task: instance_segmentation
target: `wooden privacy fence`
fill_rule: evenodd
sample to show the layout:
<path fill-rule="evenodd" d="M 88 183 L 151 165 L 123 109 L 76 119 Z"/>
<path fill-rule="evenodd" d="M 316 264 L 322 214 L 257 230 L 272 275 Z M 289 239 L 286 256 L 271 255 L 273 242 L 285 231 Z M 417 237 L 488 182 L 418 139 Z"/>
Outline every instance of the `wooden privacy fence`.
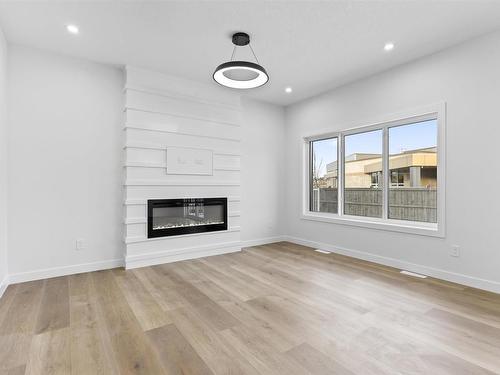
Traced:
<path fill-rule="evenodd" d="M 399 187 L 389 189 L 389 218 L 394 219 L 427 222 L 437 222 L 437 192 L 435 189 L 419 188 L 409 188 Z M 347 188 L 344 193 L 345 198 L 344 214 L 349 215 L 372 217 L 382 217 L 382 202 L 383 196 L 382 189 L 374 188 Z M 338 213 L 338 189 L 330 188 L 313 189 L 312 211 L 329 212 Z"/>

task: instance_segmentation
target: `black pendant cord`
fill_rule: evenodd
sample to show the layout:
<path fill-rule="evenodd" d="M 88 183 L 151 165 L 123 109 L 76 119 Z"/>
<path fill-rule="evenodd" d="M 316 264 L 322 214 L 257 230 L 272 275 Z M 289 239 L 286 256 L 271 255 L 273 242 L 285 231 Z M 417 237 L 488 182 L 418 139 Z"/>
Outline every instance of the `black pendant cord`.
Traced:
<path fill-rule="evenodd" d="M 231 60 L 232 62 L 236 51 L 236 44 L 233 49 L 233 51 L 231 56 Z"/>
<path fill-rule="evenodd" d="M 254 51 L 250 43 L 248 44 L 256 61 L 258 65 L 260 65 L 259 60 L 258 60 Z"/>
<path fill-rule="evenodd" d="M 251 45 L 252 44 L 248 44 L 256 62 L 260 65 L 258 58 L 257 58 L 255 53 Z M 233 61 L 235 54 L 237 46 L 235 45 L 233 49 L 233 50 L 230 61 Z"/>

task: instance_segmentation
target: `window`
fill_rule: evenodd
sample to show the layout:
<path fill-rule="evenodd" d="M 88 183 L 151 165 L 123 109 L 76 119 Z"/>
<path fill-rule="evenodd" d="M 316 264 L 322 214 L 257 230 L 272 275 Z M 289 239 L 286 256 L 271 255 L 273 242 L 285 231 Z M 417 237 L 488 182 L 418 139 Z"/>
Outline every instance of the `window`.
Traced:
<path fill-rule="evenodd" d="M 389 208 L 388 217 L 394 219 L 436 223 L 437 219 L 437 125 L 436 118 L 430 120 L 388 128 L 389 144 L 389 169 L 391 173 L 391 184 L 389 191 Z M 393 180 L 392 176 L 396 176 L 397 181 Z"/>
<path fill-rule="evenodd" d="M 344 215 L 350 215 L 372 217 L 382 217 L 382 158 L 383 136 L 382 130 L 376 130 L 374 131 L 345 135 L 344 140 Z"/>
<path fill-rule="evenodd" d="M 381 173 L 379 172 L 374 172 L 372 173 L 371 174 L 371 183 L 370 187 L 374 188 L 378 188 L 380 187 L 382 182 L 381 177 Z"/>
<path fill-rule="evenodd" d="M 391 170 L 391 187 L 395 186 L 398 187 L 404 186 L 404 182 L 405 176 L 403 172 L 397 169 L 393 169 L 395 170 Z"/>
<path fill-rule="evenodd" d="M 305 138 L 308 151 L 308 181 L 306 185 L 307 206 L 304 206 L 304 219 L 338 222 L 345 224 L 440 236 L 444 235 L 444 175 L 442 163 L 444 159 L 444 106 L 433 106 L 435 110 L 409 116 L 376 125 L 332 133 L 321 136 Z"/>
<path fill-rule="evenodd" d="M 338 189 L 337 156 L 338 142 L 336 137 L 332 138 L 322 139 L 311 142 L 310 173 L 311 192 L 310 197 L 310 210 L 314 212 L 319 212 L 338 213 Z"/>

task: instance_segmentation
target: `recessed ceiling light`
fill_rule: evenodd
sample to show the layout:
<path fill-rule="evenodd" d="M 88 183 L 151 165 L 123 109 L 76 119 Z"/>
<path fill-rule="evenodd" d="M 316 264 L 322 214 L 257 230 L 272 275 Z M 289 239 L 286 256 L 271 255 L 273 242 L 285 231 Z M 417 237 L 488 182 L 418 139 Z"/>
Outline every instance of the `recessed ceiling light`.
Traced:
<path fill-rule="evenodd" d="M 69 33 L 74 34 L 78 34 L 79 32 L 79 28 L 75 25 L 71 24 L 67 24 L 69 25 L 66 25 L 66 28 Z"/>
<path fill-rule="evenodd" d="M 293 91 L 291 87 L 286 87 L 285 90 L 286 93 L 291 93 Z"/>
<path fill-rule="evenodd" d="M 384 50 L 386 51 L 390 51 L 394 49 L 394 43 L 390 42 L 387 42 L 384 46 Z"/>

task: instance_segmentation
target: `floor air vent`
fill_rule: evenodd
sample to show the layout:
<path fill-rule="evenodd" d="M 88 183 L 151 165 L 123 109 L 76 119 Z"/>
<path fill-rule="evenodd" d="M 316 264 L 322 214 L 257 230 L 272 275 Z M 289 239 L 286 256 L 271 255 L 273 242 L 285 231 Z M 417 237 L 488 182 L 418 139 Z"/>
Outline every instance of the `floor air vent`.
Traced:
<path fill-rule="evenodd" d="M 406 275 L 410 276 L 424 279 L 428 277 L 425 275 L 420 274 L 404 270 L 401 270 L 400 273 Z"/>
<path fill-rule="evenodd" d="M 314 251 L 325 254 L 329 254 L 332 253 L 324 250 L 319 249 L 315 249 Z"/>

